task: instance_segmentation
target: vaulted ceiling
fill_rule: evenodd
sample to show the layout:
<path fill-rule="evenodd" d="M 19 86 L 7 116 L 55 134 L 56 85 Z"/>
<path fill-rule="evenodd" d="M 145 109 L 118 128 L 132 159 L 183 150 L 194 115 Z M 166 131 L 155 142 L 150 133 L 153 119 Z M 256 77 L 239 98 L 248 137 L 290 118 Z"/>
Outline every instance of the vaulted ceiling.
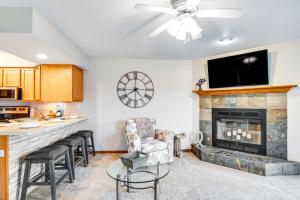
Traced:
<path fill-rule="evenodd" d="M 190 59 L 236 50 L 267 44 L 297 39 L 300 39 L 300 13 L 299 15 L 300 4 L 300 0 L 201 0 L 201 8 L 241 8 L 243 12 L 242 16 L 239 20 L 227 19 L 197 19 L 198 23 L 203 30 L 203 36 L 199 39 L 186 44 L 182 41 L 177 40 L 172 37 L 166 32 L 155 38 L 149 38 L 148 35 L 155 29 L 170 19 L 170 16 L 151 12 L 133 10 L 136 3 L 143 3 L 170 6 L 169 0 L 0 0 L 0 6 L 28 6 L 36 9 L 45 17 L 89 57 L 94 58 L 147 58 L 170 59 Z M 217 42 L 222 36 L 232 36 L 236 39 L 230 45 L 221 45 Z"/>

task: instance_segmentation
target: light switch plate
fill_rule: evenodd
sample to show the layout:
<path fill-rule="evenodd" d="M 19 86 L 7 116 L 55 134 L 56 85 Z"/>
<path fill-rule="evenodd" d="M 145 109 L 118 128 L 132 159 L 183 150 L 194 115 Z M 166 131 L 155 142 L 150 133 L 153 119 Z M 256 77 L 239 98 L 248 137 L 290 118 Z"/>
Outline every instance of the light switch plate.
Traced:
<path fill-rule="evenodd" d="M 4 150 L 0 150 L 0 158 L 5 156 L 5 154 Z"/>

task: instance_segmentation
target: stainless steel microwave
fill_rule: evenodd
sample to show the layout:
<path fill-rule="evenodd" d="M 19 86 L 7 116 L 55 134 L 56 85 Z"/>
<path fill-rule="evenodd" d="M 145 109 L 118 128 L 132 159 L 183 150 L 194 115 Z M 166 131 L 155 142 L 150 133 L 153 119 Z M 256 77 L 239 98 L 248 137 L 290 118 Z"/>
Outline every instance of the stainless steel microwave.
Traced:
<path fill-rule="evenodd" d="M 0 87 L 0 100 L 21 100 L 21 88 L 13 87 L 5 88 L 7 87 Z"/>

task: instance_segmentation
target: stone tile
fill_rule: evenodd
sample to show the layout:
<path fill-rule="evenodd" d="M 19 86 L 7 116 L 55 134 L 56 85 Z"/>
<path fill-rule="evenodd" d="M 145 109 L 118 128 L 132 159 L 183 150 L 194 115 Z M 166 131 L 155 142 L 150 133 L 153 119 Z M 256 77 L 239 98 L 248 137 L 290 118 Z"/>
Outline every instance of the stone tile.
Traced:
<path fill-rule="evenodd" d="M 267 141 L 267 156 L 274 157 L 274 158 L 287 159 L 287 142 L 275 142 Z"/>
<path fill-rule="evenodd" d="M 212 100 L 211 96 L 201 96 L 200 99 L 200 109 L 207 109 L 212 108 Z"/>
<path fill-rule="evenodd" d="M 225 108 L 236 108 L 236 95 L 227 95 L 229 96 L 225 96 L 224 103 Z"/>
<path fill-rule="evenodd" d="M 267 149 L 267 156 L 275 157 L 278 158 L 283 159 L 287 159 L 287 122 L 286 118 L 282 118 L 277 121 L 273 122 L 269 122 L 267 125 L 267 136 L 266 140 L 267 144 L 266 143 Z"/>
<path fill-rule="evenodd" d="M 266 94 L 252 94 L 248 96 L 248 108 L 254 108 L 258 109 L 261 108 L 265 108 L 267 107 L 266 100 Z"/>
<path fill-rule="evenodd" d="M 267 109 L 287 109 L 287 94 L 285 93 L 268 93 L 267 96 Z"/>
<path fill-rule="evenodd" d="M 265 175 L 265 164 L 261 162 L 250 162 L 252 161 L 248 162 L 248 172 L 260 175 Z"/>
<path fill-rule="evenodd" d="M 248 101 L 248 95 L 237 95 L 236 98 L 236 107 L 239 108 L 249 108 Z"/>
<path fill-rule="evenodd" d="M 268 109 L 267 112 L 267 122 L 270 123 L 275 123 L 279 121 L 280 120 L 287 120 L 287 110 L 285 109 Z"/>
<path fill-rule="evenodd" d="M 212 121 L 212 109 L 200 109 L 200 120 L 211 121 Z"/>
<path fill-rule="evenodd" d="M 299 167 L 300 167 L 299 163 L 283 163 L 283 175 L 298 175 L 299 173 Z"/>
<path fill-rule="evenodd" d="M 212 122 L 210 121 L 200 120 L 200 130 L 203 134 L 204 138 L 203 140 L 203 144 L 210 146 L 212 145 Z"/>
<path fill-rule="evenodd" d="M 224 108 L 225 106 L 225 97 L 223 96 L 212 96 L 212 101 L 211 101 L 213 109 L 214 108 Z"/>
<path fill-rule="evenodd" d="M 282 174 L 283 164 L 281 163 L 268 163 L 266 164 L 265 165 L 265 176 L 281 176 Z"/>

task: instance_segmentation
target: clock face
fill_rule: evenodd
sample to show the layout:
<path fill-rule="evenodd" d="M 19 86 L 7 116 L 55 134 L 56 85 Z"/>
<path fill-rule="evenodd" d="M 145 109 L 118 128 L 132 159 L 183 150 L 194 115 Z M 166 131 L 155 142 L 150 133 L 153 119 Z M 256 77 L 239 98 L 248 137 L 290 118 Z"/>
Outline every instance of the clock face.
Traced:
<path fill-rule="evenodd" d="M 122 76 L 118 83 L 117 87 L 117 91 L 119 98 L 123 104 L 129 107 L 134 108 L 139 108 L 144 106 L 150 102 L 154 94 L 154 87 L 153 83 L 149 77 L 144 73 L 136 71 L 132 71 Z"/>

